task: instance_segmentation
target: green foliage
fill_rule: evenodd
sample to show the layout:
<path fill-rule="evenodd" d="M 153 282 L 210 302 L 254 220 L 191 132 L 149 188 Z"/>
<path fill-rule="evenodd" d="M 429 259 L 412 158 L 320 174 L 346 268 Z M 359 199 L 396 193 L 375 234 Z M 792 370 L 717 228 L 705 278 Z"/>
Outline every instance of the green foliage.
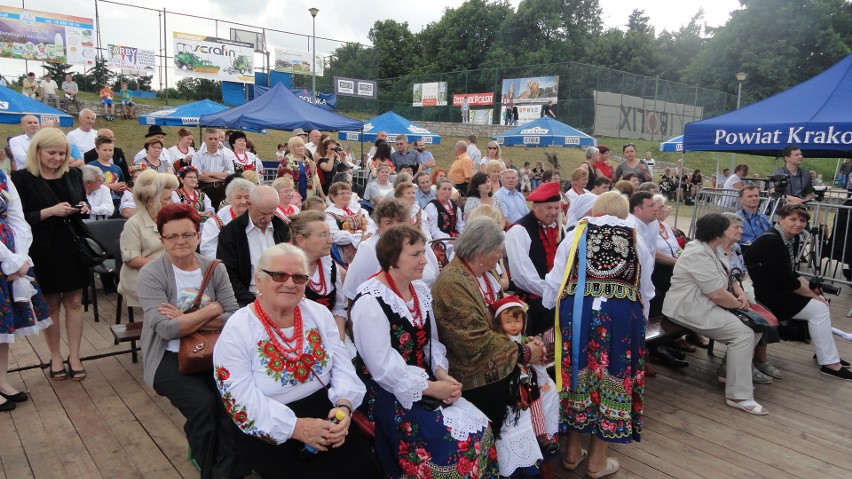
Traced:
<path fill-rule="evenodd" d="M 95 61 L 95 65 L 82 75 L 77 75 L 75 79 L 81 91 L 97 92 L 106 84 L 112 81 L 115 75 L 106 65 L 106 59 L 102 57 L 98 57 Z"/>
<path fill-rule="evenodd" d="M 69 71 L 72 66 L 70 64 L 42 62 L 42 67 L 44 71 L 43 75 L 50 74 L 54 81 L 61 85 L 64 80 L 65 76 Z"/>
<path fill-rule="evenodd" d="M 196 78 L 184 78 L 176 83 L 176 97 L 188 100 L 193 100 L 210 99 L 213 101 L 222 102 L 221 81 Z"/>

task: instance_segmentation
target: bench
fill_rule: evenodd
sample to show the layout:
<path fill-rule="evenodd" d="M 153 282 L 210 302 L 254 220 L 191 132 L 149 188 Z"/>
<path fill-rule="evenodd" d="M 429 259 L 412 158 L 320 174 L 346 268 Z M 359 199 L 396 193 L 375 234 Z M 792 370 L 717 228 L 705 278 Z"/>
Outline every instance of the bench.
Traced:
<path fill-rule="evenodd" d="M 130 350 L 133 364 L 134 363 L 138 362 L 138 348 L 136 344 L 141 338 L 143 322 L 133 322 L 125 324 L 120 324 L 112 325 L 110 328 L 115 340 L 115 344 L 126 342 L 130 342 L 131 346 Z"/>

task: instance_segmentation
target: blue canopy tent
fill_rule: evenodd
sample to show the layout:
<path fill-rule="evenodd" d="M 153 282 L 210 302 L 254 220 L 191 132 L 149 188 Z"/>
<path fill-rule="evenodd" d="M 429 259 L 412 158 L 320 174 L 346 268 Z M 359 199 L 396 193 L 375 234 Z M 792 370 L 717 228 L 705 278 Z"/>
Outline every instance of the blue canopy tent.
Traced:
<path fill-rule="evenodd" d="M 200 116 L 199 125 L 222 128 L 237 129 L 251 128 L 256 129 L 271 129 L 291 131 L 297 128 L 325 130 L 359 130 L 364 126 L 362 122 L 331 112 L 304 102 L 298 98 L 283 84 L 277 83 L 267 92 L 251 101 L 239 106 L 213 114 Z"/>
<path fill-rule="evenodd" d="M 441 144 L 441 136 L 430 131 L 391 111 L 389 111 L 370 120 L 363 126 L 363 132 L 355 131 L 343 131 L 339 132 L 339 140 L 366 142 L 372 143 L 376 141 L 377 135 L 379 131 L 385 131 L 388 135 L 388 141 L 394 141 L 397 135 L 405 134 L 410 142 L 417 140 L 422 140 L 427 144 Z"/>
<path fill-rule="evenodd" d="M 594 138 L 568 125 L 549 117 L 543 117 L 507 131 L 492 138 L 499 144 L 505 146 L 517 146 L 540 147 L 552 146 L 557 147 L 585 147 L 594 146 L 598 143 Z"/>
<path fill-rule="evenodd" d="M 204 115 L 216 113 L 229 109 L 227 106 L 205 99 L 200 101 L 153 112 L 147 115 L 140 116 L 138 120 L 140 125 L 182 126 L 194 126 L 199 124 L 199 118 Z"/>
<path fill-rule="evenodd" d="M 794 87 L 756 103 L 710 119 L 689 123 L 685 126 L 684 149 L 688 151 L 714 151 L 775 156 L 787 145 L 798 145 L 806 156 L 817 157 L 847 157 L 852 149 L 852 118 L 849 108 L 852 103 L 852 53 L 826 71 Z"/>
<path fill-rule="evenodd" d="M 15 124 L 20 123 L 21 118 L 26 115 L 34 115 L 42 122 L 49 120 L 55 120 L 59 122 L 60 126 L 65 127 L 73 126 L 73 117 L 63 112 L 8 88 L 6 87 L 0 87 L 0 123 L 5 124 Z"/>
<path fill-rule="evenodd" d="M 659 148 L 661 152 L 683 152 L 683 135 L 679 136 L 660 143 L 660 148 Z"/>

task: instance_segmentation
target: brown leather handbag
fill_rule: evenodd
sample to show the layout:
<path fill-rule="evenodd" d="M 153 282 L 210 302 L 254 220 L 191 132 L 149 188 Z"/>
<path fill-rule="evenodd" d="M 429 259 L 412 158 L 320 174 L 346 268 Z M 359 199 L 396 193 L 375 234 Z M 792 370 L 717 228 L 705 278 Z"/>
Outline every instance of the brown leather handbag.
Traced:
<path fill-rule="evenodd" d="M 225 322 L 221 315 L 209 320 L 194 332 L 180 338 L 180 347 L 178 355 L 179 369 L 180 374 L 191 374 L 212 371 L 213 367 L 213 351 Z M 191 313 L 200 309 L 200 304 L 205 290 L 220 260 L 215 259 L 210 262 L 204 274 L 198 293 L 190 307 L 184 313 Z"/>

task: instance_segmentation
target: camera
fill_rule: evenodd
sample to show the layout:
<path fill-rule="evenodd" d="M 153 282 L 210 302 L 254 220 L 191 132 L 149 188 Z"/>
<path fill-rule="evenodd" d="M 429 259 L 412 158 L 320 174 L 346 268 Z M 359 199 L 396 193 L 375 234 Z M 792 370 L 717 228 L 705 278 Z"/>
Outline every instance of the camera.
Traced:
<path fill-rule="evenodd" d="M 338 152 L 338 153 L 343 152 L 343 148 L 342 148 L 339 146 L 332 148 L 333 151 Z"/>
<path fill-rule="evenodd" d="M 824 294 L 828 294 L 839 295 L 842 289 L 832 284 L 824 281 L 822 277 L 815 276 L 810 279 L 809 284 L 809 288 L 813 290 L 820 289 Z"/>
<path fill-rule="evenodd" d="M 767 178 L 770 184 L 770 188 L 775 189 L 771 195 L 771 197 L 775 198 L 779 198 L 785 195 L 786 190 L 789 182 L 789 176 L 782 174 L 777 175 L 772 175 Z"/>

